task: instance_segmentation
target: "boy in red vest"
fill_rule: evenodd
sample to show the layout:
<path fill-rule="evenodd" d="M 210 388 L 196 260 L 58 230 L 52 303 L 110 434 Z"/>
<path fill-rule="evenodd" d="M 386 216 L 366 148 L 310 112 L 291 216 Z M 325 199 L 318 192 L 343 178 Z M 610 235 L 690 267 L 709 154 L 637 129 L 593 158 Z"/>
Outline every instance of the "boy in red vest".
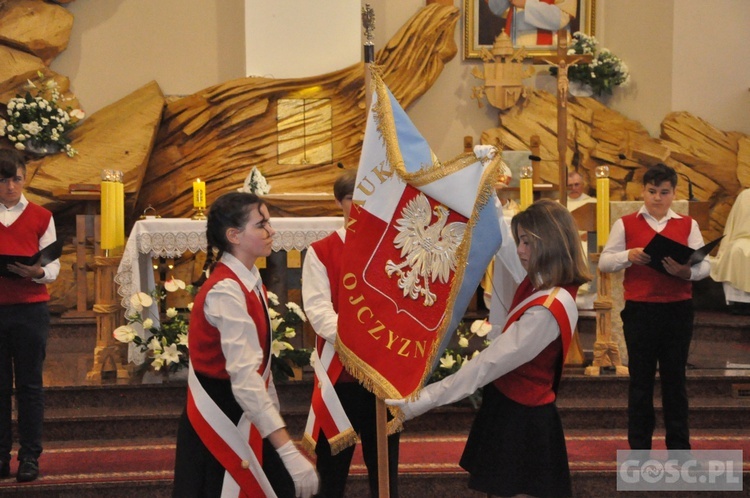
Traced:
<path fill-rule="evenodd" d="M 688 401 L 686 389 L 686 367 L 693 326 L 692 281 L 704 278 L 710 273 L 710 263 L 705 260 L 695 265 L 680 264 L 668 256 L 662 260 L 666 274 L 647 266 L 651 259 L 644 249 L 657 232 L 695 250 L 705 245 L 697 222 L 689 217 L 676 214 L 671 208 L 678 177 L 674 169 L 663 164 L 658 164 L 648 169 L 643 178 L 643 205 L 638 212 L 623 217 L 615 222 L 600 258 L 599 267 L 602 272 L 613 272 L 625 269 L 624 288 L 625 306 L 621 313 L 624 335 L 628 351 L 630 378 L 628 405 L 628 437 L 630 448 L 636 450 L 651 449 L 655 421 L 653 394 L 657 363 L 659 367 L 667 449 L 689 450 Z"/>
<path fill-rule="evenodd" d="M 341 280 L 340 269 L 346 231 L 356 179 L 356 171 L 350 170 L 341 174 L 334 183 L 334 194 L 337 204 L 343 209 L 344 227 L 309 246 L 304 262 L 302 276 L 302 294 L 305 313 L 318 336 L 313 361 L 316 377 L 311 408 L 302 445 L 310 452 L 315 454 L 321 486 L 319 496 L 329 498 L 340 498 L 344 496 L 346 483 L 357 437 L 361 440 L 363 456 L 367 467 L 371 497 L 379 496 L 378 479 L 375 404 L 375 396 L 358 382 L 343 366 L 334 348 L 338 327 L 338 291 Z M 388 436 L 389 497 L 397 498 L 399 432 Z"/>
<path fill-rule="evenodd" d="M 42 451 L 41 441 L 44 403 L 43 396 L 43 368 L 49 324 L 48 302 L 50 298 L 46 285 L 56 279 L 61 266 L 58 259 L 42 267 L 40 262 L 31 266 L 16 263 L 7 265 L 7 270 L 16 276 L 0 276 L 0 478 L 9 477 L 12 442 L 11 418 L 12 404 L 11 398 L 15 377 L 16 399 L 18 407 L 18 430 L 20 438 L 19 463 L 16 481 L 25 482 L 36 480 L 39 472 L 38 458 Z M 56 240 L 55 223 L 49 211 L 27 200 L 22 192 L 26 177 L 26 168 L 23 157 L 14 150 L 0 150 L 0 254 L 26 256 L 31 256 Z"/>

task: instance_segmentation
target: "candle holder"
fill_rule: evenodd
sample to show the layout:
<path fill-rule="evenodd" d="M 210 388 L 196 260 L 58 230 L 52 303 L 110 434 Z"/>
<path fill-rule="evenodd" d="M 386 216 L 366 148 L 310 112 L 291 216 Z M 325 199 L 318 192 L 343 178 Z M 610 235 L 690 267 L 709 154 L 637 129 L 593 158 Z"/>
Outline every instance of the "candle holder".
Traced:
<path fill-rule="evenodd" d="M 190 218 L 193 220 L 206 220 L 207 218 L 205 214 L 205 208 L 201 207 L 196 207 L 195 210 L 195 214 Z"/>

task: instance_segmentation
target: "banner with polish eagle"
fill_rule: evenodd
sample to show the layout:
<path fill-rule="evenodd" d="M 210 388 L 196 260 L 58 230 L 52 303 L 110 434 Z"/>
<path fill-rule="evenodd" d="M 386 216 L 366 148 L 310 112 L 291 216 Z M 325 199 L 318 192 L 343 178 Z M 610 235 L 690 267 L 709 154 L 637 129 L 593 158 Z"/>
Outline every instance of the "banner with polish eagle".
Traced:
<path fill-rule="evenodd" d="M 413 397 L 423 384 L 450 341 L 490 261 L 502 243 L 494 186 L 503 166 L 499 154 L 493 147 L 486 147 L 487 157 L 480 158 L 469 152 L 443 164 L 439 161 L 374 69 L 372 79 L 373 91 L 346 238 L 339 293 L 337 351 L 347 369 L 381 399 Z"/>

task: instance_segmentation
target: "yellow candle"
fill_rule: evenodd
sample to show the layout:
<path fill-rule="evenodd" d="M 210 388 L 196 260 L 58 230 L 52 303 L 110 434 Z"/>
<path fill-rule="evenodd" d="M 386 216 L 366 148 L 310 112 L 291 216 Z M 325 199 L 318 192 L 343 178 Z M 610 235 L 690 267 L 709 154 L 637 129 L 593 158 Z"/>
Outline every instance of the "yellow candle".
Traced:
<path fill-rule="evenodd" d="M 195 209 L 202 208 L 206 208 L 206 186 L 204 182 L 198 179 L 193 182 L 193 204 Z"/>
<path fill-rule="evenodd" d="M 124 221 L 124 192 L 123 175 L 122 171 L 116 171 L 116 181 L 114 182 L 115 192 L 115 246 L 120 248 L 125 246 Z"/>
<path fill-rule="evenodd" d="M 113 250 L 116 246 L 116 237 L 115 233 L 116 219 L 116 211 L 115 188 L 114 183 L 111 179 L 111 170 L 104 170 L 102 175 L 101 190 L 101 202 L 100 213 L 101 221 L 100 225 L 101 231 L 101 248 L 105 250 Z"/>
<path fill-rule="evenodd" d="M 524 210 L 533 203 L 533 182 L 532 178 L 522 178 L 519 180 L 520 188 L 520 209 Z"/>
<path fill-rule="evenodd" d="M 609 199 L 610 195 L 609 177 L 600 177 L 596 179 L 597 203 L 597 245 L 600 251 L 603 248 L 607 241 L 610 229 L 610 203 Z"/>

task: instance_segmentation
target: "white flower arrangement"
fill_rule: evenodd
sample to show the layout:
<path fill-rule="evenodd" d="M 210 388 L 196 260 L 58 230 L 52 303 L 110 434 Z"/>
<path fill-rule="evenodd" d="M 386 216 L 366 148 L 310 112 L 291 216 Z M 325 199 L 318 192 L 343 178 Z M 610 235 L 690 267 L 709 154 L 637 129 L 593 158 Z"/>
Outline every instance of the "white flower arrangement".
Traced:
<path fill-rule="evenodd" d="M 161 321 L 160 327 L 155 327 L 153 318 L 145 316 L 145 310 L 149 310 L 155 301 L 165 300 L 168 293 L 185 290 L 194 295 L 197 290 L 193 285 L 186 285 L 184 281 L 172 277 L 164 283 L 163 288 L 166 292 L 156 289 L 150 294 L 139 292 L 130 297 L 130 302 L 136 314 L 126 317 L 129 323 L 115 329 L 112 334 L 116 340 L 125 343 L 134 343 L 142 352 L 147 354 L 150 361 L 148 365 L 158 372 L 163 370 L 173 372 L 188 366 L 188 317 L 180 313 L 177 309 L 170 307 L 165 311 L 166 319 Z M 141 338 L 133 327 L 132 323 L 140 323 L 144 331 L 152 334 L 145 339 Z M 192 302 L 187 309 L 192 310 Z"/>
<path fill-rule="evenodd" d="M 297 336 L 295 327 L 307 321 L 307 317 L 297 303 L 287 302 L 284 316 L 271 307 L 268 311 L 272 329 L 272 372 L 275 380 L 286 380 L 294 375 L 290 363 L 300 367 L 310 364 L 311 350 L 303 348 L 295 349 L 288 340 Z M 271 306 L 279 306 L 280 302 L 277 295 L 271 292 L 267 292 L 268 300 Z"/>
<path fill-rule="evenodd" d="M 590 86 L 596 95 L 611 94 L 615 87 L 625 85 L 629 82 L 630 74 L 627 65 L 618 57 L 605 48 L 600 48 L 598 40 L 594 37 L 581 32 L 575 32 L 573 36 L 573 43 L 568 50 L 568 55 L 579 54 L 588 54 L 593 56 L 592 63 L 572 65 L 568 67 L 568 77 L 571 82 L 577 82 Z M 557 67 L 552 67 L 549 73 L 557 75 Z"/>
<path fill-rule="evenodd" d="M 439 366 L 433 373 L 429 380 L 429 383 L 438 381 L 448 376 L 462 368 L 464 364 L 476 356 L 489 343 L 484 339 L 493 327 L 485 320 L 474 320 L 467 331 L 466 325 L 463 321 L 456 331 L 458 339 L 457 344 L 459 349 L 446 349 L 439 362 Z M 471 341 L 474 337 L 483 339 L 481 347 L 470 352 L 469 349 Z"/>
<path fill-rule="evenodd" d="M 258 168 L 254 166 L 242 185 L 244 186 L 237 190 L 241 192 L 251 193 L 260 196 L 268 194 L 270 192 L 271 188 L 265 178 L 258 169 Z"/>
<path fill-rule="evenodd" d="M 23 151 L 28 149 L 33 152 L 40 151 L 48 153 L 64 150 L 69 157 L 75 156 L 77 152 L 71 145 L 67 134 L 86 116 L 81 109 L 74 109 L 69 106 L 65 108 L 61 107 L 62 97 L 55 81 L 46 79 L 43 73 L 37 72 L 39 78 L 38 85 L 27 79 L 26 92 L 24 96 L 17 95 L 9 100 L 6 107 L 6 114 L 7 120 L 0 118 L 0 137 L 6 137 L 16 149 Z"/>
<path fill-rule="evenodd" d="M 426 384 L 437 382 L 460 370 L 463 366 L 477 356 L 490 342 L 486 339 L 487 334 L 491 331 L 492 327 L 487 320 L 474 320 L 468 328 L 465 322 L 461 322 L 456 332 L 458 339 L 457 343 L 458 349 L 447 348 L 443 355 L 439 360 L 439 365 L 434 370 Z M 477 409 L 481 399 L 481 390 L 479 390 L 468 397 L 469 402 Z M 480 344 L 472 349 L 471 342 L 475 337 L 482 340 Z"/>

